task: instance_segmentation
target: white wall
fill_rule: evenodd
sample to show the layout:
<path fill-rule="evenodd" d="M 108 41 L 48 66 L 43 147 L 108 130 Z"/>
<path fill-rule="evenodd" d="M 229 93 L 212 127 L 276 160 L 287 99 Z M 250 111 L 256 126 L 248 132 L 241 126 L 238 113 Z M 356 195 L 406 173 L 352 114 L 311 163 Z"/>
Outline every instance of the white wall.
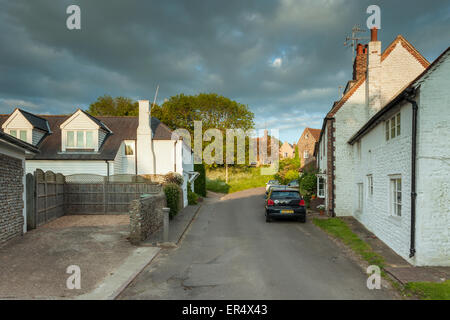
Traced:
<path fill-rule="evenodd" d="M 64 175 L 79 174 L 88 174 L 107 175 L 107 166 L 104 160 L 27 160 L 26 163 L 26 167 L 27 173 L 33 173 L 36 169 L 40 169 L 44 171 L 50 170 L 56 173 L 60 173 Z M 112 164 L 110 164 L 110 174 L 114 173 Z"/>
<path fill-rule="evenodd" d="M 318 170 L 319 168 L 320 172 L 325 172 L 327 169 L 327 142 L 328 144 L 327 135 L 327 127 L 326 124 L 322 133 L 322 137 L 319 143 L 319 148 L 316 161 L 317 161 L 318 166 Z M 323 152 L 324 148 L 325 145 L 325 152 Z"/>
<path fill-rule="evenodd" d="M 365 96 L 365 83 L 363 83 L 353 94 L 335 115 L 335 187 L 335 212 L 336 216 L 348 216 L 352 214 L 353 195 L 355 193 L 352 174 L 353 170 L 353 149 L 347 142 L 350 138 L 367 120 L 367 110 L 365 106 L 366 99 Z"/>
<path fill-rule="evenodd" d="M 166 174 L 169 172 L 174 172 L 174 141 L 170 140 L 153 140 L 154 153 L 156 157 L 155 162 L 156 166 L 155 171 L 156 174 Z M 178 173 L 178 167 L 177 170 Z"/>
<path fill-rule="evenodd" d="M 421 265 L 443 265 L 450 266 L 450 128 L 450 59 L 448 54 L 447 59 L 441 63 L 440 67 L 430 74 L 428 78 L 421 86 L 417 100 L 419 108 L 418 113 L 417 176 L 417 196 L 416 205 L 417 209 L 416 232 L 416 264 Z"/>
<path fill-rule="evenodd" d="M 354 193 L 351 198 L 353 216 L 398 254 L 413 263 L 409 258 L 410 232 L 411 170 L 411 123 L 412 119 L 411 104 L 403 103 L 396 109 L 391 111 L 392 116 L 400 110 L 401 114 L 401 135 L 386 142 L 385 135 L 385 122 L 383 121 L 361 138 L 361 160 L 358 160 L 355 143 L 353 178 L 352 182 Z M 400 175 L 402 180 L 402 204 L 401 217 L 392 215 L 390 207 L 390 179 L 391 175 Z M 356 185 L 363 182 L 363 209 L 360 213 L 357 208 L 358 195 Z M 367 175 L 373 175 L 373 195 L 369 196 Z"/>
<path fill-rule="evenodd" d="M 114 171 L 110 173 L 113 174 L 136 174 L 136 160 L 135 153 L 136 155 L 135 141 L 133 140 L 127 140 L 127 142 L 135 144 L 134 145 L 134 154 L 133 156 L 125 155 L 125 141 L 122 141 L 118 151 L 114 160 Z"/>
<path fill-rule="evenodd" d="M 335 115 L 335 167 L 335 184 L 336 188 L 335 193 L 335 212 L 337 216 L 348 216 L 353 212 L 354 198 L 356 191 L 352 176 L 353 168 L 353 149 L 347 142 L 369 119 L 373 115 L 375 111 L 368 108 L 366 104 L 366 83 L 364 82 L 353 94 Z M 381 107 L 395 95 L 402 88 L 417 77 L 425 68 L 404 48 L 402 44 L 398 43 L 388 56 L 381 63 Z"/>

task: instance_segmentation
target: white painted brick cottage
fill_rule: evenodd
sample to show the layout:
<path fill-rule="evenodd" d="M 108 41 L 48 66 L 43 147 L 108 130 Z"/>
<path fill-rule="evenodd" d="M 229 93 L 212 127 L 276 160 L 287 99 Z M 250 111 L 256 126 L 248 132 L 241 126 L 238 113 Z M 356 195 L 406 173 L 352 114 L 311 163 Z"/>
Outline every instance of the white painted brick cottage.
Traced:
<path fill-rule="evenodd" d="M 405 39 L 400 35 L 381 53 L 381 43 L 377 37 L 377 29 L 373 29 L 370 42 L 364 47 L 360 44 L 357 49 L 357 54 L 354 64 L 353 80 L 349 81 L 346 87 L 342 98 L 334 104 L 324 120 L 316 156 L 318 167 L 321 174 L 318 185 L 323 186 L 325 190 L 319 190 L 317 194 L 325 194 L 325 204 L 327 213 L 332 216 L 346 216 L 351 215 L 353 207 L 353 196 L 356 190 L 353 181 L 352 173 L 353 167 L 353 149 L 347 142 L 349 138 L 367 122 L 369 118 L 379 111 L 381 107 L 429 66 L 429 62 Z"/>
<path fill-rule="evenodd" d="M 450 126 L 448 110 L 450 106 L 448 92 L 450 74 L 446 65 L 448 52 L 444 54 L 432 65 L 409 43 L 400 35 L 381 54 L 381 44 L 377 39 L 377 30 L 373 28 L 370 41 L 366 46 L 358 45 L 354 68 L 353 80 L 348 83 L 342 98 L 334 104 L 324 120 L 323 128 L 316 151 L 317 164 L 320 171 L 318 186 L 322 187 L 328 214 L 332 216 L 347 216 L 352 215 L 401 256 L 416 265 L 450 265 L 449 246 L 449 178 L 448 157 Z M 407 99 L 414 99 L 419 106 L 419 114 L 417 124 L 417 143 L 416 170 L 412 169 L 413 140 L 412 135 L 413 114 L 411 104 Z M 415 176 L 417 200 L 411 199 L 413 172 Z"/>
<path fill-rule="evenodd" d="M 450 85 L 450 47 L 438 58 L 416 79 L 397 95 L 369 120 L 348 142 L 354 149 L 353 185 L 357 187 L 353 198 L 353 215 L 384 242 L 400 255 L 415 265 L 450 266 Z"/>

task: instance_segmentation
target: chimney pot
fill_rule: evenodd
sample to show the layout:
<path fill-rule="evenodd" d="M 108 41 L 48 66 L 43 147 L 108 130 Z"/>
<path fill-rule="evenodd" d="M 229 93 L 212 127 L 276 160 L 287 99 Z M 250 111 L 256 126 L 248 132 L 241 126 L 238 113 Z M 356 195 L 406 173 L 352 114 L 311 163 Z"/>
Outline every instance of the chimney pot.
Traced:
<path fill-rule="evenodd" d="M 375 27 L 371 29 L 371 40 L 372 42 L 377 41 L 378 41 L 377 37 L 378 29 Z"/>
<path fill-rule="evenodd" d="M 363 46 L 362 44 L 358 44 L 357 47 L 356 52 L 357 50 L 357 55 L 359 55 L 363 54 Z"/>

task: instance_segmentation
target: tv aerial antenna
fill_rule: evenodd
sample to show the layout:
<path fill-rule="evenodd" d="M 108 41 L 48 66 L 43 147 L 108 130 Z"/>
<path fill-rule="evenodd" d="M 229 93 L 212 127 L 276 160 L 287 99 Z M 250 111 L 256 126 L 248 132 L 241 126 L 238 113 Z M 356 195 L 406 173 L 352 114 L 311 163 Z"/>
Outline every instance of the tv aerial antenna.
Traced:
<path fill-rule="evenodd" d="M 355 48 L 359 42 L 359 40 L 366 40 L 371 39 L 368 37 L 360 36 L 359 33 L 363 33 L 368 31 L 366 30 L 361 29 L 359 25 L 357 25 L 357 24 L 353 26 L 351 36 L 347 36 L 344 42 L 344 46 L 346 47 L 350 47 L 352 52 L 352 63 L 355 57 Z"/>

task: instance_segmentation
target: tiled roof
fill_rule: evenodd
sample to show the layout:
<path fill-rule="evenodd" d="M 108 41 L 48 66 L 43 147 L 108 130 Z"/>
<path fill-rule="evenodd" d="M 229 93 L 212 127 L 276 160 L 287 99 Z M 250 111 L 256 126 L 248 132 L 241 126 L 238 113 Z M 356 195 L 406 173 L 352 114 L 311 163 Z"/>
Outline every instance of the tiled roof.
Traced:
<path fill-rule="evenodd" d="M 101 116 L 95 118 L 112 131 L 112 133 L 108 133 L 104 142 L 97 153 L 75 154 L 61 153 L 61 132 L 60 125 L 72 115 L 40 115 L 38 116 L 48 121 L 52 133 L 43 139 L 39 146 L 40 154 L 31 157 L 32 159 L 51 160 L 113 160 L 123 140 L 136 140 L 138 121 L 138 117 Z M 158 140 L 171 140 L 172 133 L 170 129 L 156 118 L 151 118 L 151 127 L 153 134 L 153 139 Z M 11 115 L 0 115 L 0 126 L 7 118 Z"/>
<path fill-rule="evenodd" d="M 38 148 L 28 143 L 10 135 L 0 131 L 0 140 L 2 140 L 19 147 L 23 149 L 27 150 L 34 153 L 39 153 L 39 152 Z"/>
<path fill-rule="evenodd" d="M 46 132 L 48 132 L 49 128 L 47 124 L 47 120 L 39 116 L 33 114 L 21 109 L 17 109 L 30 123 L 33 127 L 37 128 Z"/>
<path fill-rule="evenodd" d="M 385 49 L 381 56 L 381 61 L 387 58 L 394 48 L 399 43 L 426 69 L 430 64 L 414 47 L 414 46 L 407 41 L 402 35 L 398 35 L 394 41 Z M 334 104 L 332 108 L 327 115 L 327 117 L 333 117 L 336 113 L 342 106 L 364 82 L 367 77 L 364 76 L 356 82 L 344 95 L 338 102 Z"/>
<path fill-rule="evenodd" d="M 316 141 L 319 139 L 321 131 L 321 129 L 319 129 L 307 128 L 313 137 Z"/>

